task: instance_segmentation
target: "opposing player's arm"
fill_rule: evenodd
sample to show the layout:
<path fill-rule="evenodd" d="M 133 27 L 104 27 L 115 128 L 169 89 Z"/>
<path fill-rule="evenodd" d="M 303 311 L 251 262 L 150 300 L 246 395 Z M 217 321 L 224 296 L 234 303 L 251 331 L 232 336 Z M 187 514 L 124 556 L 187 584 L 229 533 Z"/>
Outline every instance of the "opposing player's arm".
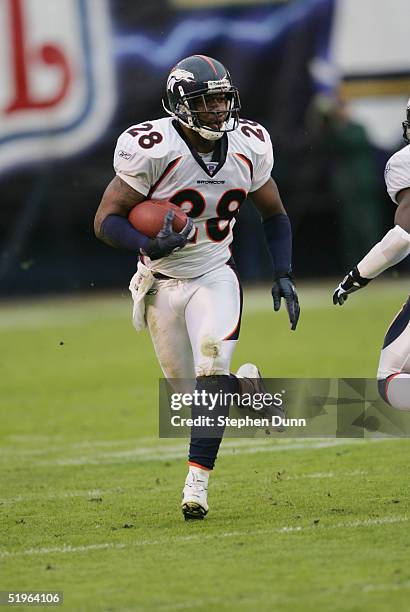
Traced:
<path fill-rule="evenodd" d="M 300 311 L 296 290 L 293 283 L 291 263 L 292 259 L 292 235 L 290 222 L 280 197 L 278 187 L 273 179 L 269 178 L 265 184 L 251 194 L 252 201 L 259 212 L 262 218 L 266 242 L 271 256 L 274 270 L 274 280 L 272 288 L 273 303 L 275 312 L 280 309 L 281 299 L 284 298 L 290 321 L 292 330 L 296 329 Z"/>
<path fill-rule="evenodd" d="M 364 287 L 374 278 L 390 267 L 394 266 L 405 258 L 410 252 L 410 188 L 404 188 L 397 194 L 396 199 L 398 206 L 395 216 L 395 225 L 393 229 L 389 230 L 386 234 L 345 277 L 336 289 L 333 295 L 333 303 L 341 305 L 345 302 L 349 294 L 354 292 Z"/>

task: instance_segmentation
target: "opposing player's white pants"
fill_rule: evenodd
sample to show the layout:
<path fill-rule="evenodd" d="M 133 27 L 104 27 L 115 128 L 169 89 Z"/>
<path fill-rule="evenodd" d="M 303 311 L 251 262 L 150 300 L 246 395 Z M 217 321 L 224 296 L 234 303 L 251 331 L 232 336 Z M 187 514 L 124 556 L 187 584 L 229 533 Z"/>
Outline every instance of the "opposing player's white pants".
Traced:
<path fill-rule="evenodd" d="M 383 379 L 400 372 L 410 373 L 410 296 L 402 309 L 397 315 L 391 324 L 387 332 L 381 353 L 377 375 L 377 379 Z"/>
<path fill-rule="evenodd" d="M 382 396 L 391 406 L 400 410 L 410 411 L 410 296 L 402 309 L 395 318 L 389 328 L 386 335 L 381 353 L 377 376 L 379 383 L 379 391 Z"/>
<path fill-rule="evenodd" d="M 240 284 L 236 274 L 227 264 L 196 279 L 157 279 L 146 297 L 146 319 L 159 363 L 166 378 L 182 378 L 191 379 L 197 376 L 220 375 L 228 375 L 230 371 L 230 362 L 238 337 L 241 317 L 242 297 Z"/>

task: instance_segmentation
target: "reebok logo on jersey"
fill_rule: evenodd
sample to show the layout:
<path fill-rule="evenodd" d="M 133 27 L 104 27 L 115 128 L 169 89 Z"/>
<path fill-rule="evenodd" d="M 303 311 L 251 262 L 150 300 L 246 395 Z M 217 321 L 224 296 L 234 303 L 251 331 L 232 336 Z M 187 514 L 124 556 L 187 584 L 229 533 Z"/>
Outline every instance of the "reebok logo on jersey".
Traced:
<path fill-rule="evenodd" d="M 122 150 L 120 150 L 118 154 L 121 157 L 127 160 L 131 160 L 135 155 L 135 153 L 133 154 L 130 153 Z"/>
<path fill-rule="evenodd" d="M 200 185 L 207 184 L 224 184 L 225 182 L 225 180 L 214 180 L 211 179 L 207 180 L 197 180 L 197 184 L 202 184 Z"/>

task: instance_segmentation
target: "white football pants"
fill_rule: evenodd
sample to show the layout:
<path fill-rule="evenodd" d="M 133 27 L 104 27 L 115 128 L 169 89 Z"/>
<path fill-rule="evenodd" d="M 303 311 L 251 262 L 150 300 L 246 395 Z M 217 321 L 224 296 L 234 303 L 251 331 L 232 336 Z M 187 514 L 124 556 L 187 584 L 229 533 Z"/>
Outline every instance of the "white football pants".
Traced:
<path fill-rule="evenodd" d="M 377 379 L 383 379 L 393 374 L 401 372 L 410 373 L 410 296 L 402 309 L 397 315 L 391 324 L 386 335 L 381 353 L 377 375 Z"/>
<path fill-rule="evenodd" d="M 402 309 L 395 318 L 389 328 L 386 335 L 381 353 L 377 377 L 379 381 L 379 390 L 382 396 L 391 406 L 400 410 L 410 411 L 410 296 Z"/>
<path fill-rule="evenodd" d="M 146 319 L 157 357 L 165 377 L 192 379 L 198 376 L 217 375 L 228 375 L 230 371 L 230 363 L 239 333 L 242 303 L 242 294 L 240 284 L 237 276 L 230 266 L 226 265 L 194 279 L 157 279 L 146 297 Z"/>

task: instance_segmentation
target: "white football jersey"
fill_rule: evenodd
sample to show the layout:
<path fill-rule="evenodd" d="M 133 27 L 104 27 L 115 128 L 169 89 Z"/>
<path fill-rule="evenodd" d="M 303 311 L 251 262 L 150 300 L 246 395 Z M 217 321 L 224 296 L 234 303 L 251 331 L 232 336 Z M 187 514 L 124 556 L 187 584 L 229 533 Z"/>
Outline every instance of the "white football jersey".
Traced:
<path fill-rule="evenodd" d="M 397 204 L 396 197 L 399 191 L 406 188 L 410 188 L 410 145 L 408 145 L 396 152 L 389 160 L 386 165 L 385 172 L 385 180 L 388 193 L 392 200 Z"/>
<path fill-rule="evenodd" d="M 236 130 L 225 135 L 216 143 L 214 154 L 202 156 L 195 151 L 176 120 L 167 117 L 132 126 L 119 137 L 114 155 L 114 167 L 118 176 L 137 191 L 151 199 L 168 199 L 180 206 L 193 220 L 195 227 L 195 234 L 184 248 L 167 257 L 152 261 L 144 255 L 143 262 L 153 270 L 175 278 L 193 278 L 211 271 L 225 264 L 231 257 L 229 246 L 233 239 L 232 231 L 237 213 L 248 193 L 257 190 L 267 182 L 270 177 L 273 164 L 272 146 L 268 132 L 257 122 L 241 119 Z"/>

